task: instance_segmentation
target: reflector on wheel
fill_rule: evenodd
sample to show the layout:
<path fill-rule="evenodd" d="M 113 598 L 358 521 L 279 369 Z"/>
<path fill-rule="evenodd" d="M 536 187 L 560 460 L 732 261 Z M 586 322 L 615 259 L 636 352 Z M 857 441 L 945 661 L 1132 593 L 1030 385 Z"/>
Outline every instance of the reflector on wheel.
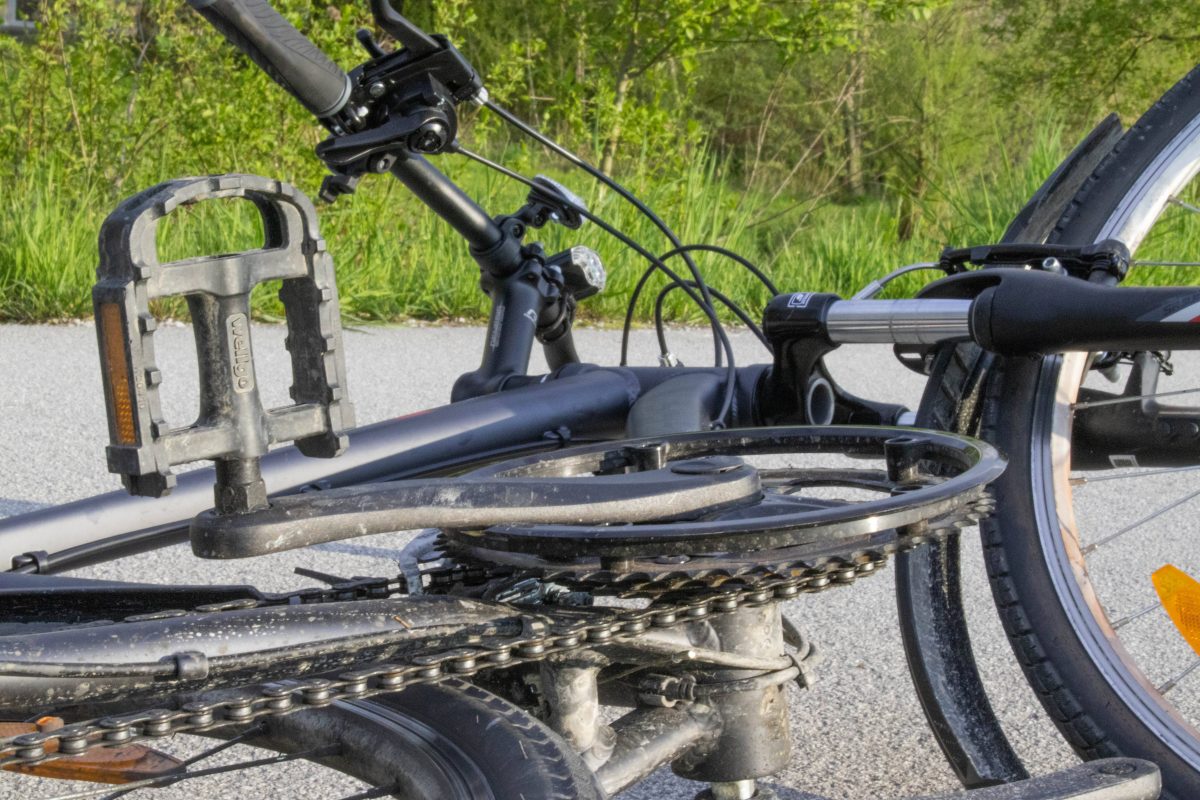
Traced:
<path fill-rule="evenodd" d="M 1200 583 L 1181 570 L 1171 565 L 1166 565 L 1152 574 L 1152 581 L 1164 608 L 1183 637 L 1193 649 L 1200 655 Z"/>

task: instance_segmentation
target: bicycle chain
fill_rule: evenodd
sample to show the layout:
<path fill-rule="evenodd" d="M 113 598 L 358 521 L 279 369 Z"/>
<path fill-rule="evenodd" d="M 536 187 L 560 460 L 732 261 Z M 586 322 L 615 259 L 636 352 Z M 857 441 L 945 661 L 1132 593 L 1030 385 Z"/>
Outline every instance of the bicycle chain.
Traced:
<path fill-rule="evenodd" d="M 78 755 L 100 748 L 156 740 L 182 733 L 199 733 L 234 725 L 246 725 L 265 717 L 279 716 L 452 678 L 468 678 L 484 670 L 540 661 L 555 655 L 633 637 L 649 629 L 693 623 L 720 613 L 782 601 L 848 583 L 877 572 L 891 554 L 942 540 L 991 511 L 990 497 L 983 495 L 969 502 L 959 513 L 907 535 L 900 535 L 877 549 L 830 555 L 825 569 L 806 564 L 767 565 L 762 571 L 736 576 L 740 586 L 730 586 L 730 576 L 692 576 L 684 587 L 671 579 L 634 587 L 635 596 L 659 599 L 690 593 L 695 596 L 666 605 L 635 609 L 615 608 L 577 609 L 569 616 L 546 607 L 524 620 L 526 633 L 517 638 L 503 637 L 413 657 L 406 663 L 384 663 L 342 673 L 335 678 L 286 679 L 233 690 L 235 696 L 209 702 L 189 702 L 177 709 L 150 709 L 71 724 L 56 730 L 23 734 L 0 742 L 0 767 L 35 764 L 53 758 Z M 486 580 L 487 568 L 472 564 L 451 564 L 430 574 L 429 589 L 463 577 Z M 252 600 L 203 606 L 196 610 L 208 612 L 270 603 Z M 589 624 L 578 617 L 581 610 L 599 617 Z M 335 597 L 340 589 L 317 591 Z M 790 570 L 799 570 L 801 574 L 785 575 Z M 608 588 L 620 589 L 619 581 Z"/>

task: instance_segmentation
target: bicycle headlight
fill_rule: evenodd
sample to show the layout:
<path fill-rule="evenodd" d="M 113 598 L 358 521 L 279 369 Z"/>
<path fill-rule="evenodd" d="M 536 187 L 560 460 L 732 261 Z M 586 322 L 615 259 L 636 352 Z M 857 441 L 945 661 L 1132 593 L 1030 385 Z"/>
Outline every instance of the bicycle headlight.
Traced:
<path fill-rule="evenodd" d="M 606 271 L 598 254 L 590 248 L 583 246 L 574 246 L 568 250 L 557 254 L 550 259 L 550 263 L 562 271 L 565 287 L 578 301 L 601 292 L 606 284 Z"/>

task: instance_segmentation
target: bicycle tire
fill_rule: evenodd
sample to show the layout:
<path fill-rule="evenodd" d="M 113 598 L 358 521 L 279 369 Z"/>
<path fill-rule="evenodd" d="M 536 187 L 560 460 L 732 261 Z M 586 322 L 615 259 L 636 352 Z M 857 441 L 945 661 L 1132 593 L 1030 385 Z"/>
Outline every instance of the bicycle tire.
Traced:
<path fill-rule="evenodd" d="M 551 800 L 601 800 L 604 796 L 593 775 L 576 752 L 558 735 L 515 705 L 472 684 L 457 679 L 433 685 L 422 685 L 368 700 L 340 702 L 328 707 L 260 721 L 260 732 L 244 740 L 247 744 L 287 753 L 303 752 L 329 745 L 340 745 L 339 752 L 310 760 L 379 787 L 394 787 L 392 796 L 409 800 L 519 800 L 536 797 Z"/>
<path fill-rule="evenodd" d="M 1122 755 L 1150 759 L 1162 769 L 1165 797 L 1177 800 L 1200 797 L 1200 733 L 1182 719 L 1129 659 L 1105 619 L 1084 572 L 1081 578 L 1072 566 L 1067 527 L 1058 523 L 1064 510 L 1055 493 L 1064 484 L 1070 461 L 1052 460 L 1052 441 L 1055 410 L 1063 404 L 1059 392 L 1082 371 L 1082 356 L 993 360 L 980 400 L 966 364 L 974 363 L 978 350 L 964 344 L 955 357 L 938 360 L 925 400 L 944 409 L 933 413 L 954 427 L 969 423 L 970 414 L 945 412 L 947 396 L 979 408 L 978 433 L 1008 456 L 1008 471 L 992 486 L 997 502 L 996 515 L 981 525 L 987 571 L 1003 626 L 1029 683 L 1058 729 L 1081 758 L 1092 759 Z M 1200 163 L 1200 70 L 1198 66 L 1163 96 L 1127 133 L 1091 174 L 1068 205 L 1050 237 L 1051 242 L 1081 244 L 1111 237 L 1123 239 L 1133 252 L 1165 205 L 1167 196 L 1193 178 Z"/>

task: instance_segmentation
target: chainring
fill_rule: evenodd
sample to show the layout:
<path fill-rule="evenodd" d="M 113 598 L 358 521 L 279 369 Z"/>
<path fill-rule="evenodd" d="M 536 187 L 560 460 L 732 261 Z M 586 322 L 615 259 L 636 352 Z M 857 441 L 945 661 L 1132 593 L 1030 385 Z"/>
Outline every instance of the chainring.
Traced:
<path fill-rule="evenodd" d="M 565 477 L 642 471 L 684 462 L 692 470 L 710 460 L 726 470 L 734 458 L 742 469 L 755 470 L 762 489 L 750 502 L 723 508 L 690 519 L 620 525 L 504 525 L 481 530 L 442 530 L 436 541 L 427 540 L 423 562 L 443 557 L 470 564 L 504 566 L 523 573 L 593 585 L 686 578 L 726 578 L 764 573 L 796 575 L 798 571 L 822 573 L 843 569 L 976 522 L 991 506 L 984 487 L 1003 470 L 1003 459 L 986 443 L 945 433 L 897 428 L 840 426 L 771 428 L 693 433 L 580 447 L 501 462 L 471 473 L 472 477 L 545 476 Z M 883 462 L 870 468 L 794 467 L 757 469 L 741 460 L 747 457 L 842 456 Z"/>

